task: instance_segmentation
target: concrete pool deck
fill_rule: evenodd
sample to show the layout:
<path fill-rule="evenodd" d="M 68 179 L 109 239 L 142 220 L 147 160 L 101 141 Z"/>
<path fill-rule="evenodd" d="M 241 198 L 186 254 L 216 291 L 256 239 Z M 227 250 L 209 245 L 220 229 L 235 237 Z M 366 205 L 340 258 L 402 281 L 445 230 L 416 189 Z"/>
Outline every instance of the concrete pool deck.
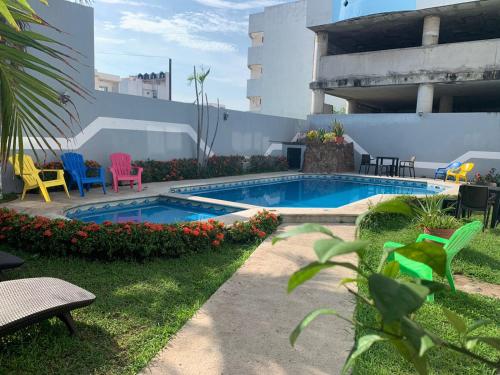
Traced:
<path fill-rule="evenodd" d="M 97 204 L 112 201 L 128 199 L 138 199 L 161 195 L 198 202 L 215 204 L 238 208 L 238 212 L 218 217 L 218 219 L 226 224 L 231 224 L 238 220 L 245 220 L 264 208 L 262 207 L 184 194 L 172 193 L 171 188 L 186 186 L 193 186 L 217 183 L 228 183 L 246 180 L 287 176 L 302 174 L 298 172 L 276 172 L 205 179 L 161 182 L 143 184 L 143 192 L 137 192 L 137 188 L 132 189 L 128 186 L 121 186 L 119 192 L 115 193 L 111 188 L 107 188 L 107 195 L 103 194 L 101 188 L 93 188 L 81 198 L 76 190 L 71 191 L 71 196 L 69 200 L 62 191 L 55 191 L 49 192 L 52 199 L 50 203 L 44 202 L 39 194 L 28 194 L 23 201 L 19 199 L 6 203 L 1 203 L 0 207 L 11 208 L 25 213 L 50 217 L 63 217 L 66 210 L 83 205 Z M 281 214 L 285 223 L 301 223 L 306 222 L 329 223 L 354 223 L 357 217 L 368 210 L 371 206 L 395 196 L 384 193 L 384 195 L 377 195 L 337 208 L 272 208 L 268 210 Z M 446 187 L 444 194 L 457 194 L 459 185 L 454 183 L 418 178 L 380 177 L 383 179 L 391 179 L 423 182 L 434 185 L 441 185 Z M 379 177 L 369 175 L 368 177 L 375 178 Z"/>
<path fill-rule="evenodd" d="M 308 234 L 295 237 L 291 240 L 279 242 L 273 247 L 270 238 L 261 244 L 239 270 L 224 284 L 217 291 L 170 341 L 167 345 L 142 372 L 141 375 L 200 375 L 238 374 L 243 375 L 266 374 L 280 375 L 309 374 L 339 374 L 354 342 L 354 333 L 349 324 L 333 316 L 320 317 L 307 328 L 299 338 L 295 348 L 290 347 L 289 335 L 305 315 L 316 308 L 324 307 L 333 308 L 346 317 L 352 317 L 356 301 L 344 288 L 339 286 L 341 279 L 353 276 L 353 272 L 343 268 L 333 268 L 321 273 L 314 279 L 287 296 L 286 289 L 287 282 L 292 273 L 316 259 L 312 246 L 315 240 L 326 237 L 320 234 Z M 346 240 L 354 240 L 355 227 L 350 225 L 327 226 L 337 235 Z M 357 260 L 355 254 L 337 258 L 356 264 Z M 291 229 L 293 225 L 282 225 L 277 233 Z"/>

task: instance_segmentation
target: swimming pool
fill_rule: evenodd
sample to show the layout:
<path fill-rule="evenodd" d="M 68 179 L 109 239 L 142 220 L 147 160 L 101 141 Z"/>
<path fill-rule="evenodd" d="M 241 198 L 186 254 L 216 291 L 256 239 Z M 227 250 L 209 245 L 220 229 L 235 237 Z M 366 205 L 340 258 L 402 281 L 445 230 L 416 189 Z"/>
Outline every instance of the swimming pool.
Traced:
<path fill-rule="evenodd" d="M 67 218 L 88 222 L 94 222 L 100 224 L 106 221 L 110 221 L 115 223 L 136 222 L 136 223 L 147 222 L 161 224 L 168 224 L 180 222 L 195 221 L 204 220 L 238 211 L 238 210 L 224 206 L 205 204 L 164 197 L 158 197 L 135 200 L 125 200 L 93 205 L 82 206 L 66 211 Z"/>
<path fill-rule="evenodd" d="M 197 196 L 267 207 L 323 208 L 335 208 L 380 194 L 416 195 L 421 194 L 432 195 L 444 190 L 442 187 L 436 185 L 430 186 L 425 182 L 409 181 L 390 179 L 371 178 L 351 176 L 305 175 L 296 175 L 277 178 L 243 181 L 235 183 L 205 185 L 173 189 L 173 191 Z"/>

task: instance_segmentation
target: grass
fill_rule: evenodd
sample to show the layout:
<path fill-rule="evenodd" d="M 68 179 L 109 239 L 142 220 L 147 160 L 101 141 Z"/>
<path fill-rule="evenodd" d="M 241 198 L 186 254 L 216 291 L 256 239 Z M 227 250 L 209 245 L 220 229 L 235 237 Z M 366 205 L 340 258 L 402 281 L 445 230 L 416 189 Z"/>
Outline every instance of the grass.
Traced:
<path fill-rule="evenodd" d="M 490 319 L 494 323 L 477 331 L 478 335 L 500 337 L 500 300 L 459 292 L 455 294 L 447 292 L 437 294 L 434 303 L 426 303 L 418 312 L 417 319 L 423 326 L 449 340 L 456 340 L 457 336 L 451 326 L 444 318 L 441 310 L 443 306 L 463 316 L 470 323 L 475 320 L 482 319 Z M 478 236 L 471 245 L 458 254 L 452 264 L 454 273 L 461 273 L 478 280 L 496 284 L 500 284 L 500 251 L 500 229 L 486 231 Z M 407 363 L 393 350 L 391 344 L 377 344 L 357 361 L 354 373 L 358 375 L 372 374 L 383 375 L 407 375 L 416 373 L 411 364 Z M 453 352 L 439 348 L 434 348 L 429 351 L 430 374 L 448 375 L 457 374 L 495 374 L 492 369 L 467 357 L 460 356 Z M 415 240 L 420 231 L 407 223 L 400 223 L 396 225 L 386 225 L 393 230 L 362 230 L 362 237 L 369 241 L 370 245 L 367 260 L 373 267 L 377 267 L 382 251 L 383 243 L 387 241 L 395 241 L 405 243 L 409 243 Z M 376 317 L 372 310 L 359 303 L 356 309 L 356 318 L 363 322 L 375 323 Z M 488 347 L 482 345 L 476 350 L 479 354 L 498 360 L 498 354 Z M 359 338 L 366 332 L 360 330 L 356 333 Z"/>
<path fill-rule="evenodd" d="M 141 369 L 164 347 L 167 342 L 202 305 L 244 262 L 254 250 L 255 246 L 232 247 L 228 245 L 214 252 L 200 253 L 175 259 L 159 259 L 142 263 L 136 263 L 119 261 L 104 263 L 68 258 L 37 258 L 21 251 L 5 249 L 24 258 L 28 262 L 18 270 L 9 272 L 6 276 L 13 278 L 48 276 L 60 278 L 80 286 L 94 293 L 97 297 L 95 303 L 89 307 L 75 311 L 74 315 L 79 333 L 77 337 L 70 337 L 64 325 L 56 319 L 41 323 L 0 339 L 0 374 L 135 374 Z"/>

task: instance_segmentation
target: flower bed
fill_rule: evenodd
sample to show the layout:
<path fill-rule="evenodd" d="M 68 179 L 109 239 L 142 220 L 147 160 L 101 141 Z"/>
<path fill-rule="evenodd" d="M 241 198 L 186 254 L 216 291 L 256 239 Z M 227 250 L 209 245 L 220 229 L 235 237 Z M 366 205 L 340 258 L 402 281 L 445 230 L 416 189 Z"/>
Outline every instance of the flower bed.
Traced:
<path fill-rule="evenodd" d="M 176 257 L 183 254 L 211 250 L 219 247 L 226 241 L 241 243 L 261 241 L 275 230 L 280 222 L 280 217 L 266 211 L 262 211 L 245 223 L 237 223 L 230 227 L 225 227 L 223 223 L 217 221 L 182 223 L 170 225 L 146 223 L 116 223 L 107 222 L 100 224 L 72 221 L 20 214 L 13 210 L 0 209 L 0 242 L 35 254 L 65 256 L 71 255 L 94 259 L 112 260 L 123 259 L 134 259 L 139 260 L 155 257 Z"/>

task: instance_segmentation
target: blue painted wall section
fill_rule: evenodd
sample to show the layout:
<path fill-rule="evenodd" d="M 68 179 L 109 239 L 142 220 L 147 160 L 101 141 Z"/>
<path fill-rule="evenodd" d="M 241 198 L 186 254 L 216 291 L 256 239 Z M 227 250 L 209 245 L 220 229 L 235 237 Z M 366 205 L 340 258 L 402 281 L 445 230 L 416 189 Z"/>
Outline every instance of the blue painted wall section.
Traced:
<path fill-rule="evenodd" d="M 336 22 L 359 17 L 382 13 L 402 11 L 409 11 L 416 10 L 417 7 L 416 0 L 333 0 L 333 22 Z"/>

